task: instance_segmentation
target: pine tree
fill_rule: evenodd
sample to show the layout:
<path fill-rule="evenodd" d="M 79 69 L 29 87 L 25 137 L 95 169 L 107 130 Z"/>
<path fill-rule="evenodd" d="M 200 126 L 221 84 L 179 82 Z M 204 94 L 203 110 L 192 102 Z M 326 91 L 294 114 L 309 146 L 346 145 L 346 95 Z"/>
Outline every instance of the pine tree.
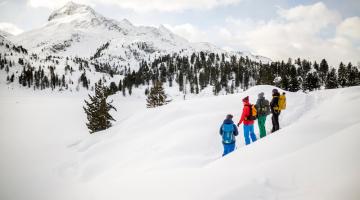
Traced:
<path fill-rule="evenodd" d="M 291 66 L 290 73 L 289 91 L 294 92 L 298 91 L 300 88 L 300 84 L 298 79 L 296 70 L 295 66 Z"/>
<path fill-rule="evenodd" d="M 347 76 L 347 72 L 344 64 L 341 62 L 338 69 L 338 81 L 340 86 L 343 87 L 347 86 L 348 84 Z"/>
<path fill-rule="evenodd" d="M 147 87 L 145 90 L 145 95 L 147 96 L 149 93 L 149 89 Z"/>
<path fill-rule="evenodd" d="M 178 81 L 177 79 L 179 86 L 179 90 L 181 93 L 184 89 L 184 77 L 182 72 L 181 70 L 178 76 Z"/>
<path fill-rule="evenodd" d="M 110 95 L 115 94 L 118 90 L 118 88 L 115 82 L 111 82 L 109 88 L 109 93 Z"/>
<path fill-rule="evenodd" d="M 321 81 L 322 84 L 325 84 L 326 79 L 329 69 L 329 67 L 327 61 L 324 59 L 323 58 L 320 64 L 319 73 L 319 74 Z"/>
<path fill-rule="evenodd" d="M 167 95 L 166 95 L 163 87 L 161 82 L 159 81 L 157 81 L 154 86 L 150 89 L 150 92 L 147 98 L 147 106 L 148 108 L 152 108 L 164 105 L 171 101 L 167 100 Z"/>
<path fill-rule="evenodd" d="M 82 86 L 87 89 L 88 89 L 89 85 L 88 86 L 88 81 L 86 76 L 86 72 L 84 71 L 81 75 L 79 81 L 80 82 L 82 82 Z"/>
<path fill-rule="evenodd" d="M 358 79 L 357 77 L 358 71 L 357 67 L 353 67 L 353 66 L 350 62 L 347 66 L 347 74 L 348 80 L 347 78 L 348 82 L 348 86 L 354 86 L 359 84 L 359 80 L 356 79 Z"/>
<path fill-rule="evenodd" d="M 285 90 L 289 90 L 289 83 L 290 81 L 288 77 L 286 76 L 282 76 L 281 79 L 280 84 L 281 88 Z"/>
<path fill-rule="evenodd" d="M 84 110 L 87 116 L 88 122 L 86 124 L 91 134 L 111 127 L 111 125 L 112 125 L 110 121 L 115 121 L 115 120 L 109 113 L 110 110 L 113 109 L 116 111 L 116 108 L 112 105 L 110 104 L 113 102 L 107 103 L 107 98 L 108 96 L 107 91 L 108 89 L 102 84 L 101 79 L 99 82 L 95 84 L 95 95 L 93 96 L 89 95 L 90 102 L 84 100 L 87 107 L 83 107 Z"/>
<path fill-rule="evenodd" d="M 333 67 L 330 72 L 328 74 L 326 78 L 325 87 L 327 89 L 333 89 L 338 87 L 338 81 L 336 75 L 336 71 Z"/>
<path fill-rule="evenodd" d="M 14 74 L 12 74 L 10 78 L 10 81 L 11 83 L 14 82 Z"/>
<path fill-rule="evenodd" d="M 319 76 L 317 72 L 313 72 L 313 80 L 311 84 L 311 87 L 315 89 L 320 89 L 321 85 L 320 84 L 320 80 Z"/>
<path fill-rule="evenodd" d="M 319 64 L 315 61 L 313 65 L 313 67 L 318 73 L 319 69 Z"/>
<path fill-rule="evenodd" d="M 123 87 L 122 80 L 119 81 L 118 90 L 121 91 L 122 91 Z"/>
<path fill-rule="evenodd" d="M 303 84 L 302 87 L 303 91 L 312 91 L 315 89 L 312 86 L 312 82 L 314 78 L 312 73 L 308 73 L 304 81 L 303 80 Z"/>

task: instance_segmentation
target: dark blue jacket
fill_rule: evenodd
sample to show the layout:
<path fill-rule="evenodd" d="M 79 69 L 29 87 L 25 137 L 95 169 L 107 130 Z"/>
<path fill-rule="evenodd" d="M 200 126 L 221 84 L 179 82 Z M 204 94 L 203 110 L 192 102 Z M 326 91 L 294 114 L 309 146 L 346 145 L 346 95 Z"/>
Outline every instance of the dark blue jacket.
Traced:
<path fill-rule="evenodd" d="M 223 134 L 222 127 L 223 129 L 223 124 L 233 124 L 234 128 L 234 133 L 233 131 L 234 136 L 237 136 L 238 135 L 238 131 L 237 127 L 231 119 L 225 119 L 223 123 L 220 128 L 220 131 L 219 132 L 221 136 Z"/>

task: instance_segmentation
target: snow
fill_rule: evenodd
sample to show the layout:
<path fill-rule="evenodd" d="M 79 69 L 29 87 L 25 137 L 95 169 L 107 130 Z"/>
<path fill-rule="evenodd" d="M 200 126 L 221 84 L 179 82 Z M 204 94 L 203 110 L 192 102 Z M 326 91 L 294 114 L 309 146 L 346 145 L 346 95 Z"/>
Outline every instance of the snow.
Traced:
<path fill-rule="evenodd" d="M 144 97 L 115 95 L 111 97 L 118 111 L 111 113 L 117 121 L 111 129 L 90 135 L 85 125 L 86 117 L 82 109 L 87 94 L 83 91 L 76 93 L 65 92 L 49 94 L 49 90 L 34 93 L 30 90 L 0 88 L 0 199 L 60 199 L 218 199 L 352 199 L 356 200 L 360 198 L 360 172 L 360 158 L 358 154 L 360 139 L 358 132 L 360 128 L 360 87 L 318 91 L 307 94 L 301 92 L 295 93 L 287 92 L 287 109 L 280 116 L 281 130 L 245 147 L 241 127 L 237 142 L 237 150 L 225 157 L 221 158 L 222 148 L 221 139 L 218 133 L 220 125 L 226 114 L 232 113 L 238 121 L 242 107 L 241 98 L 250 95 L 250 102 L 255 102 L 258 93 L 263 91 L 268 100 L 273 86 L 255 86 L 244 92 L 232 95 L 211 97 L 206 96 L 184 100 L 176 98 L 168 105 L 153 109 L 146 109 Z M 271 129 L 270 115 L 266 124 L 267 130 Z M 255 131 L 258 137 L 259 132 L 255 123 Z"/>
<path fill-rule="evenodd" d="M 64 75 L 66 84 L 65 88 L 56 88 L 55 92 L 66 88 L 71 91 L 83 90 L 79 80 L 81 75 L 85 72 L 87 78 L 90 82 L 90 90 L 100 78 L 109 83 L 113 81 L 117 83 L 123 78 L 122 73 L 125 69 L 138 70 L 140 62 L 145 61 L 150 63 L 156 58 L 166 55 L 190 57 L 194 53 L 198 54 L 202 51 L 209 53 L 223 54 L 226 61 L 230 61 L 231 57 L 234 56 L 238 59 L 247 57 L 252 61 L 256 61 L 264 63 L 268 63 L 272 61 L 265 57 L 253 55 L 247 52 L 232 52 L 223 50 L 209 43 L 192 43 L 181 37 L 173 33 L 162 24 L 158 27 L 140 26 L 135 26 L 126 19 L 119 21 L 107 18 L 96 12 L 89 6 L 69 2 L 64 6 L 54 11 L 50 14 L 48 22 L 42 27 L 14 36 L 0 37 L 0 43 L 25 47 L 28 53 L 16 52 L 12 48 L 8 48 L 4 45 L 0 45 L 0 53 L 6 57 L 6 59 L 12 63 L 8 73 L 0 73 L 0 85 L 5 85 L 11 89 L 19 89 L 18 80 L 17 80 L 24 67 L 29 64 L 37 70 L 40 69 L 44 70 L 45 75 L 49 76 L 51 70 L 55 66 L 54 72 L 60 79 Z M 115 74 L 113 79 L 109 74 L 97 72 L 95 65 L 102 65 L 111 66 Z M 174 84 L 174 88 L 169 88 L 171 96 L 177 98 L 181 96 L 181 92 L 173 90 L 178 85 Z M 81 70 L 81 65 L 77 61 L 80 57 L 82 61 L 89 63 L 88 69 L 87 66 Z M 208 87 L 200 96 L 207 96 L 212 87 Z M 15 79 L 13 84 L 6 80 L 14 74 Z M 142 86 L 143 91 L 135 92 L 143 97 L 144 86 Z M 25 64 L 20 64 L 19 60 L 23 60 Z M 75 71 L 70 72 L 70 67 Z"/>
<path fill-rule="evenodd" d="M 7 38 L 11 36 L 13 35 L 3 30 L 0 30 L 0 38 Z"/>
<path fill-rule="evenodd" d="M 108 42 L 110 43 L 109 47 L 103 51 L 100 58 L 95 59 L 102 63 L 110 63 L 111 66 L 130 66 L 134 69 L 138 68 L 138 63 L 143 60 L 157 56 L 183 52 L 183 54 L 190 55 L 195 52 L 205 51 L 219 54 L 223 53 L 231 55 L 244 56 L 248 56 L 252 61 L 271 62 L 268 58 L 253 55 L 249 53 L 233 52 L 228 52 L 214 45 L 207 43 L 192 43 L 181 37 L 173 33 L 161 24 L 159 27 L 141 26 L 135 26 L 126 19 L 119 21 L 106 18 L 88 6 L 70 2 L 50 14 L 48 22 L 42 27 L 14 36 L 8 37 L 12 42 L 18 45 L 22 45 L 30 51 L 39 54 L 41 58 L 50 55 L 56 55 L 62 57 L 79 57 L 89 59 L 96 53 L 97 49 Z M 139 47 L 144 44 L 150 49 Z"/>

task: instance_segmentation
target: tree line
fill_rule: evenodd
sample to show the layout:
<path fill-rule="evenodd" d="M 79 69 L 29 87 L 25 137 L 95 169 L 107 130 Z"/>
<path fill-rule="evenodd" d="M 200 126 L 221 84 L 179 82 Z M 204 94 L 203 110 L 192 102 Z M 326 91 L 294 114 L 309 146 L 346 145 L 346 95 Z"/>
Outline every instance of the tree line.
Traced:
<path fill-rule="evenodd" d="M 137 88 L 141 85 L 151 86 L 158 82 L 165 83 L 171 88 L 176 83 L 180 92 L 197 94 L 207 87 L 212 87 L 213 94 L 217 96 L 220 92 L 229 93 L 233 93 L 239 89 L 245 90 L 254 85 L 274 85 L 288 91 L 295 92 L 301 90 L 306 92 L 324 88 L 328 89 L 360 85 L 360 73 L 358 67 L 351 64 L 340 63 L 338 69 L 332 68 L 324 58 L 320 63 L 314 62 L 299 58 L 295 60 L 289 59 L 287 62 L 283 61 L 279 61 L 268 63 L 263 63 L 250 60 L 248 57 L 238 57 L 234 56 L 228 57 L 224 54 L 218 54 L 201 52 L 197 54 L 193 53 L 189 58 L 188 56 L 170 55 L 162 56 L 151 62 L 142 61 L 137 71 L 125 70 L 124 78 L 119 84 L 119 88 L 125 96 L 126 92 L 131 95 L 133 87 Z M 147 87 L 144 94 L 148 94 L 149 90 Z"/>
<path fill-rule="evenodd" d="M 113 93 L 121 91 L 123 95 L 131 95 L 134 88 L 141 86 L 147 86 L 144 92 L 148 96 L 152 86 L 159 82 L 170 87 L 178 87 L 179 92 L 186 94 L 198 94 L 207 87 L 211 87 L 214 95 L 222 93 L 226 94 L 248 89 L 251 86 L 264 84 L 277 86 L 285 90 L 295 92 L 300 90 L 305 91 L 311 91 L 323 88 L 329 89 L 334 88 L 354 86 L 360 84 L 360 73 L 358 67 L 348 63 L 347 64 L 341 63 L 336 69 L 328 64 L 324 58 L 320 63 L 314 62 L 299 58 L 294 60 L 290 59 L 286 61 L 277 61 L 269 63 L 262 63 L 251 60 L 247 57 L 231 56 L 224 54 L 217 54 L 213 53 L 199 52 L 189 56 L 176 54 L 159 56 L 152 61 L 140 61 L 138 70 L 131 70 L 131 67 L 124 66 L 122 69 L 112 69 L 110 65 L 105 63 L 101 64 L 95 63 L 95 71 L 110 74 L 111 78 L 114 74 L 121 74 L 122 78 L 118 83 L 110 82 L 110 89 Z M 8 73 L 7 82 L 13 82 L 17 79 L 19 84 L 25 87 L 31 87 L 35 89 L 56 88 L 68 89 L 70 84 L 75 84 L 71 79 L 66 80 L 65 75 L 74 72 L 76 67 L 66 64 L 65 69 L 65 74 L 60 75 L 55 72 L 56 66 L 59 61 L 52 57 L 46 58 L 50 61 L 53 60 L 54 66 L 40 66 L 36 68 L 27 63 L 21 58 L 18 59 L 18 64 L 23 67 L 21 72 L 17 74 L 9 74 L 9 68 L 15 65 L 15 62 L 7 59 L 5 55 L 0 54 L 0 69 L 4 70 Z M 76 58 L 72 60 L 77 66 L 81 74 L 77 81 L 83 88 L 90 89 L 90 79 L 87 78 L 86 72 L 91 70 L 89 61 L 80 58 Z"/>

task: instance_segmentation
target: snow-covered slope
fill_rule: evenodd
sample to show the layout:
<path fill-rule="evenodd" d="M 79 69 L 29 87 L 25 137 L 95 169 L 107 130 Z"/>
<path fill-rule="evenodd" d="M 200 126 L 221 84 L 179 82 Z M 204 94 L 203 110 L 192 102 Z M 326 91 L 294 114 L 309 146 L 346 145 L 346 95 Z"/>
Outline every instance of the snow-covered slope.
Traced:
<path fill-rule="evenodd" d="M 7 38 L 11 36 L 13 36 L 13 35 L 5 31 L 1 30 L 0 31 L 0 38 Z"/>
<path fill-rule="evenodd" d="M 45 26 L 10 38 L 16 43 L 23 45 L 30 50 L 36 53 L 48 55 L 75 56 L 95 59 L 102 63 L 109 62 L 113 65 L 119 66 L 136 65 L 139 61 L 151 59 L 156 55 L 161 54 L 184 53 L 189 54 L 196 52 L 203 51 L 217 53 L 227 53 L 233 55 L 242 55 L 235 52 L 227 52 L 215 46 L 208 43 L 191 43 L 185 39 L 176 35 L 162 25 L 158 28 L 145 26 L 135 26 L 126 19 L 119 21 L 109 19 L 97 13 L 89 6 L 69 2 L 63 7 L 53 12 L 49 17 L 48 22 Z M 269 63 L 270 59 L 264 57 L 254 56 L 248 53 L 250 59 Z"/>
<path fill-rule="evenodd" d="M 19 58 L 24 60 L 25 61 L 29 59 L 28 52 L 28 50 L 21 46 L 18 46 L 13 43 L 5 36 L 3 38 L 0 34 L 0 59 L 2 60 L 6 58 L 7 58 L 6 64 L 7 63 L 11 62 L 14 63 L 14 64 L 11 65 L 14 66 L 19 62 Z M 1 75 L 5 75 L 5 73 L 1 73 Z M 3 81 L 1 80 L 0 80 L 1 83 Z M 17 68 L 16 68 L 17 70 L 19 69 Z M 17 62 L 16 64 L 15 63 L 16 62 Z"/>
<path fill-rule="evenodd" d="M 118 111 L 112 115 L 118 120 L 111 129 L 91 135 L 88 134 L 85 125 L 86 117 L 82 110 L 84 94 L 54 94 L 50 96 L 44 91 L 34 94 L 28 90 L 19 91 L 0 90 L 0 154 L 2 161 L 0 168 L 0 199 L 62 199 L 231 199 L 339 199 L 356 200 L 360 198 L 360 175 L 357 171 L 360 167 L 360 158 L 357 154 L 360 144 L 360 136 L 358 132 L 360 125 L 360 87 L 319 91 L 307 94 L 287 92 L 288 109 L 282 113 L 280 118 L 281 130 L 262 139 L 245 147 L 241 129 L 237 140 L 238 150 L 221 159 L 222 147 L 218 129 L 225 115 L 231 113 L 238 119 L 242 106 L 241 100 L 245 95 L 250 95 L 250 101 L 254 102 L 258 93 L 263 91 L 269 100 L 272 86 L 256 86 L 243 93 L 216 97 L 207 97 L 183 101 L 177 101 L 157 109 L 146 109 L 144 100 L 132 96 L 125 98 L 120 95 L 112 96 Z M 270 130 L 270 117 L 268 117 L 266 127 Z"/>
<path fill-rule="evenodd" d="M 173 33 L 161 24 L 158 28 L 145 26 L 136 26 L 125 19 L 118 21 L 106 18 L 88 6 L 70 2 L 61 8 L 56 10 L 49 16 L 48 21 L 43 27 L 15 36 L 0 36 L 0 40 L 26 50 L 26 53 L 13 53 L 14 49 L 0 47 L 1 69 L 5 69 L 5 73 L 0 73 L 0 87 L 6 86 L 11 89 L 25 87 L 37 90 L 50 89 L 54 91 L 78 91 L 82 89 L 92 89 L 95 83 L 101 79 L 108 84 L 112 82 L 116 84 L 125 80 L 128 74 L 138 70 L 141 64 L 146 62 L 147 65 L 158 64 L 160 57 L 184 58 L 189 60 L 195 56 L 202 55 L 206 57 L 215 56 L 224 62 L 230 62 L 234 57 L 237 61 L 247 57 L 254 64 L 269 63 L 270 59 L 260 56 L 255 56 L 247 52 L 228 52 L 209 43 L 192 43 Z M 130 81 L 128 88 L 132 88 L 134 82 Z M 182 92 L 180 90 L 175 95 L 179 96 Z M 180 71 L 184 71 L 184 68 L 176 68 Z M 145 88 L 143 87 L 140 93 L 144 93 Z M 163 66 L 171 66 L 168 62 Z M 237 90 L 244 87 L 240 85 Z M 171 91 L 172 88 L 165 88 Z"/>

